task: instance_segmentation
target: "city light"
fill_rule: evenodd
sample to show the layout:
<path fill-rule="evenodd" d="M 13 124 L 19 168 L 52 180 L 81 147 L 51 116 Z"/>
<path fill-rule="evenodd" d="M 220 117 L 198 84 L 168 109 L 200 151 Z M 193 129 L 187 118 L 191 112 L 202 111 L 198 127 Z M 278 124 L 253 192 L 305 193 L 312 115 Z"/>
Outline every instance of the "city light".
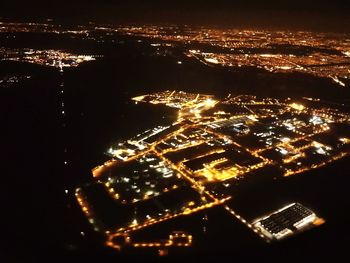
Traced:
<path fill-rule="evenodd" d="M 107 151 L 112 159 L 93 169 L 93 174 L 97 183 L 102 185 L 113 200 L 123 206 L 129 205 L 134 206 L 144 202 L 156 203 L 156 212 L 138 213 L 131 219 L 118 227 L 107 229 L 107 245 L 119 249 L 126 245 L 114 243 L 113 238 L 123 235 L 133 236 L 133 232 L 183 216 L 187 216 L 218 205 L 223 205 L 226 211 L 266 241 L 283 238 L 294 233 L 288 227 L 273 235 L 260 224 L 250 222 L 225 203 L 234 196 L 230 190 L 234 182 L 243 179 L 251 174 L 268 166 L 276 166 L 281 172 L 275 176 L 284 177 L 294 175 L 324 166 L 349 154 L 348 150 L 350 133 L 345 131 L 346 136 L 338 137 L 324 142 L 322 136 L 334 137 L 329 126 L 349 122 L 350 118 L 347 114 L 327 108 L 317 109 L 307 107 L 299 103 L 290 103 L 290 100 L 279 100 L 272 98 L 259 98 L 247 95 L 232 97 L 220 101 L 209 95 L 187 93 L 180 91 L 165 91 L 136 97 L 132 99 L 140 103 L 161 104 L 175 108 L 181 113 L 176 121 L 171 126 L 159 126 L 141 133 L 125 142 L 118 142 Z M 150 242 L 133 242 L 130 238 L 127 244 L 134 247 L 160 247 L 175 246 L 171 236 L 168 241 Z M 78 200 L 86 214 L 94 223 L 99 222 L 79 189 Z M 294 223 L 294 227 L 301 229 L 320 221 L 313 213 L 312 215 Z M 222 106 L 235 107 L 239 114 L 231 113 L 217 114 Z M 170 202 L 170 200 L 178 200 L 177 205 L 168 206 L 160 202 Z M 176 246 L 190 246 L 191 242 L 178 242 Z M 208 109 L 219 107 L 208 115 Z M 186 195 L 175 196 L 183 190 Z M 260 142 L 257 147 L 252 141 Z M 336 143 L 329 144 L 332 140 Z M 275 110 L 271 110 L 272 105 Z"/>

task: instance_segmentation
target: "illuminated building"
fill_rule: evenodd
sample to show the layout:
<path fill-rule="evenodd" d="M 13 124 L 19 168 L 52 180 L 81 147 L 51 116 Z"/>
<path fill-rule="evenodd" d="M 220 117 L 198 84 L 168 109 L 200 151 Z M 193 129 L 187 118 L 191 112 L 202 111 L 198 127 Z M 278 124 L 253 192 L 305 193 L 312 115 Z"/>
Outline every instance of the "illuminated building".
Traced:
<path fill-rule="evenodd" d="M 317 225 L 324 221 L 317 217 L 315 213 L 309 209 L 298 203 L 293 203 L 288 205 L 269 215 L 255 221 L 253 224 L 264 235 L 268 238 L 272 240 L 276 239 L 279 240 Z"/>

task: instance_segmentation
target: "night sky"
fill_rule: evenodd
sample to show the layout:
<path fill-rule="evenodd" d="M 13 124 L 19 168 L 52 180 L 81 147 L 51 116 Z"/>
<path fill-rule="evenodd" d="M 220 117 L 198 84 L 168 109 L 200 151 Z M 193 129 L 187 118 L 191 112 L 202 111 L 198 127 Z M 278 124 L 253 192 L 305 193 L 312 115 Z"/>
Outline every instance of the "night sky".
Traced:
<path fill-rule="evenodd" d="M 95 0 L 87 2 L 82 0 L 74 1 L 63 0 L 59 1 L 51 1 L 35 0 L 22 3 L 18 0 L 3 2 L 0 12 L 2 18 L 12 18 L 23 20 L 31 20 L 41 18 L 53 18 L 60 22 L 80 22 L 91 21 L 117 23 L 181 23 L 207 25 L 214 25 L 234 27 L 249 27 L 303 29 L 330 31 L 348 31 L 349 27 L 343 25 L 350 25 L 350 2 L 341 0 L 325 1 L 309 1 L 305 0 L 283 1 L 272 0 L 262 1 L 255 0 L 239 1 L 220 0 L 212 1 L 157 0 L 141 1 L 99 1 Z"/>

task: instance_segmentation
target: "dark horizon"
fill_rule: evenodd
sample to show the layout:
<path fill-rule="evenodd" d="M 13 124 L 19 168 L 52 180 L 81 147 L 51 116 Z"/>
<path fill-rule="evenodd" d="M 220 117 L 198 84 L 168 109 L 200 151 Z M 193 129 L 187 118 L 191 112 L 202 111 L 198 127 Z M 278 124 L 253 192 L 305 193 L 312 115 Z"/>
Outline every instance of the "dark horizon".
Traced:
<path fill-rule="evenodd" d="M 262 3 L 256 0 L 239 3 L 223 0 L 202 3 L 196 0 L 188 2 L 184 1 L 161 1 L 157 0 L 145 1 L 133 1 L 125 3 L 108 1 L 84 3 L 83 1 L 76 1 L 72 3 L 65 1 L 54 3 L 48 3 L 41 0 L 37 0 L 20 4 L 16 0 L 3 4 L 0 13 L 0 19 L 23 21 L 35 21 L 49 18 L 61 23 L 85 23 L 91 21 L 99 23 L 122 24 L 128 23 L 167 24 L 188 24 L 195 25 L 246 28 L 279 29 L 320 31 L 348 32 L 349 28 L 344 26 L 350 23 L 349 9 L 350 3 L 343 3 L 339 0 L 327 3 L 323 2 L 295 0 L 281 3 L 278 1 L 272 0 Z"/>

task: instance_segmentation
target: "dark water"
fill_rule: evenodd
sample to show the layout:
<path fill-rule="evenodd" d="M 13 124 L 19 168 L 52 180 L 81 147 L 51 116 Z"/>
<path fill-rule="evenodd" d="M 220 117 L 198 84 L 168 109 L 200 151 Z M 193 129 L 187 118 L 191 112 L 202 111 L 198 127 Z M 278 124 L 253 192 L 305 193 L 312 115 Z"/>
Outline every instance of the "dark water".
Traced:
<path fill-rule="evenodd" d="M 29 73 L 33 78 L 10 89 L 0 90 L 1 127 L 5 132 L 2 138 L 2 217 L 3 221 L 1 254 L 11 262 L 22 262 L 26 259 L 40 261 L 81 261 L 96 258 L 106 261 L 124 261 L 142 258 L 146 261 L 156 259 L 152 253 L 135 251 L 119 254 L 101 245 L 102 238 L 93 232 L 74 200 L 73 191 L 76 186 L 91 179 L 91 169 L 106 158 L 103 154 L 111 142 L 136 135 L 140 131 L 157 125 L 170 123 L 176 116 L 175 111 L 162 106 L 134 105 L 128 98 L 141 94 L 170 89 L 207 93 L 222 96 L 228 93 L 237 94 L 256 94 L 265 96 L 286 97 L 316 96 L 334 100 L 349 100 L 349 90 L 336 88 L 327 80 L 318 79 L 298 74 L 271 74 L 251 69 L 236 71 L 209 67 L 175 54 L 171 57 L 149 57 L 142 47 L 133 45 L 104 50 L 110 57 L 82 65 L 76 69 L 68 69 L 62 74 L 53 69 L 33 65 L 4 62 L 0 64 L 1 72 Z M 273 210 L 290 201 L 298 201 L 313 209 L 328 221 L 325 225 L 286 241 L 268 246 L 261 241 L 244 226 L 237 222 L 220 207 L 208 212 L 207 234 L 199 237 L 193 249 L 171 253 L 168 259 L 195 258 L 204 260 L 228 257 L 232 259 L 253 259 L 276 260 L 280 257 L 291 259 L 319 259 L 326 255 L 339 256 L 346 253 L 349 242 L 349 201 L 348 194 L 350 168 L 348 159 L 319 170 L 271 183 L 258 180 L 243 186 L 236 198 L 237 208 L 249 216 Z M 177 59 L 184 60 L 182 66 L 176 63 Z M 63 101 L 65 114 L 61 115 Z"/>

